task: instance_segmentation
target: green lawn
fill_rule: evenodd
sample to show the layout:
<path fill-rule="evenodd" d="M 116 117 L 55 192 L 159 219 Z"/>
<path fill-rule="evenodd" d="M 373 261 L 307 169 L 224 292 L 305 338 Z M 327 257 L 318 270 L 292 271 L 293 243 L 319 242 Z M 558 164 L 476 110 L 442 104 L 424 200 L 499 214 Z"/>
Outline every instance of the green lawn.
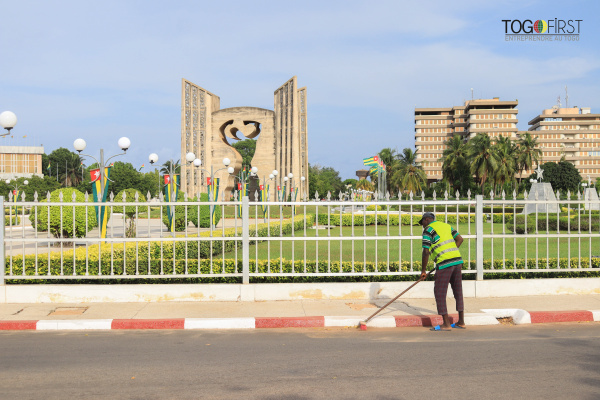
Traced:
<path fill-rule="evenodd" d="M 264 241 L 250 246 L 250 259 L 274 259 L 281 256 L 286 259 L 302 260 L 301 259 L 325 261 L 351 261 L 360 262 L 421 260 L 421 243 L 419 239 L 407 239 L 397 240 L 375 239 L 376 235 L 388 235 L 388 228 L 384 226 L 358 227 L 335 227 L 330 230 L 316 230 L 308 228 L 294 233 L 295 238 L 305 237 L 309 238 L 320 237 L 346 237 L 359 236 L 374 237 L 372 239 L 348 241 L 336 240 L 326 241 L 304 240 L 300 239 L 294 242 L 279 240 Z M 593 256 L 600 256 L 600 233 L 596 232 L 598 236 L 591 238 L 573 238 L 566 234 L 560 238 L 527 238 L 523 234 L 516 238 L 484 239 L 484 259 L 544 258 L 571 257 L 589 258 L 591 247 Z M 421 236 L 422 229 L 418 226 L 402 226 L 400 231 L 398 226 L 389 227 L 389 235 L 398 236 Z M 467 238 L 460 250 L 465 259 L 476 260 L 476 240 Z M 458 225 L 459 232 L 463 235 L 475 235 L 475 223 Z M 502 233 L 502 224 L 494 224 L 494 234 Z M 484 227 L 484 233 L 491 233 L 492 224 L 486 223 Z M 225 253 L 225 258 L 236 258 L 236 252 Z M 241 251 L 237 250 L 237 258 L 241 257 Z"/>

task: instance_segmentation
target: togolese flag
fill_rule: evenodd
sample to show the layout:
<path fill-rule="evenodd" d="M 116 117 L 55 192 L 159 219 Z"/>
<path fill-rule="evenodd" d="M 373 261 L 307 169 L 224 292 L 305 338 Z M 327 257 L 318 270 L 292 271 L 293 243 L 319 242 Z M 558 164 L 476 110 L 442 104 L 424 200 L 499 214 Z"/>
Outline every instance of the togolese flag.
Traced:
<path fill-rule="evenodd" d="M 165 198 L 166 202 L 176 202 L 177 200 L 179 187 L 180 175 L 176 174 L 172 180 L 170 175 L 164 175 L 165 193 Z M 168 222 L 168 228 L 170 232 L 175 232 L 175 216 L 171 210 L 171 206 L 167 206 Z M 173 194 L 173 188 L 176 191 Z M 174 196 L 174 198 L 171 197 Z"/>
<path fill-rule="evenodd" d="M 101 185 L 101 176 L 99 168 L 91 170 L 90 172 L 94 202 L 98 203 L 99 202 L 104 203 L 107 197 L 109 185 L 110 167 L 106 167 L 104 175 L 104 191 L 102 194 Z M 95 206 L 97 219 L 99 225 L 101 238 L 106 238 L 106 236 L 108 217 L 107 206 Z"/>

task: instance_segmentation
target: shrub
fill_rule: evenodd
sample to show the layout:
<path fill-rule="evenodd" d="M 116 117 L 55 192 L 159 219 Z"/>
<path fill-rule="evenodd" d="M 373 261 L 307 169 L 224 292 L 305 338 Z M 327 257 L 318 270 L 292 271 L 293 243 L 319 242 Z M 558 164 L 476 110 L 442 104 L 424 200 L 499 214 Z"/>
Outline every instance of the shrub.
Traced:
<path fill-rule="evenodd" d="M 208 228 L 210 227 L 210 206 L 207 204 L 203 205 L 194 205 L 188 206 L 188 221 L 192 222 L 195 227 Z M 215 206 L 213 218 L 213 225 L 217 225 L 221 218 L 221 206 Z M 200 202 L 208 202 L 208 194 L 202 193 L 200 196 Z M 198 201 L 196 197 L 192 201 Z"/>
<path fill-rule="evenodd" d="M 187 225 L 186 214 L 186 206 L 175 206 L 175 214 L 174 219 L 175 227 L 175 231 L 179 232 L 184 231 Z M 168 212 L 171 206 L 161 206 L 162 210 L 162 221 L 165 226 L 169 227 L 168 218 Z M 177 197 L 177 201 L 180 202 L 184 201 L 185 197 L 184 193 L 180 191 Z"/>
<path fill-rule="evenodd" d="M 38 231 L 50 231 L 54 237 L 70 238 L 75 237 L 84 237 L 93 228 L 97 226 L 96 212 L 95 207 L 91 205 L 85 206 L 45 206 L 41 205 L 32 207 L 29 218 L 34 228 Z M 84 203 L 85 199 L 84 195 L 76 189 L 70 188 L 62 188 L 52 192 L 50 198 L 50 202 L 59 202 L 61 192 L 63 196 L 63 202 L 73 202 L 72 195 L 75 194 L 75 203 Z M 73 221 L 73 214 L 75 214 L 75 221 Z M 45 199 L 39 203 L 45 202 Z M 50 217 L 47 216 L 50 211 Z M 75 224 L 75 230 L 72 229 Z"/>
<path fill-rule="evenodd" d="M 384 209 L 384 207 L 380 205 L 369 205 L 368 207 L 367 205 L 366 211 L 383 211 Z"/>
<path fill-rule="evenodd" d="M 375 214 L 370 214 L 364 215 L 359 213 L 355 214 L 342 214 L 342 226 L 351 226 L 374 225 L 376 220 L 378 225 L 384 225 L 397 226 L 399 223 L 399 216 L 396 214 L 387 215 L 387 213 L 383 212 L 377 215 L 377 220 Z M 331 213 L 333 214 L 318 214 L 318 224 L 340 226 L 340 214 Z M 411 215 L 409 214 L 402 214 L 400 218 L 402 225 L 417 225 L 422 216 L 420 213 Z M 451 224 L 456 224 L 456 214 L 439 214 L 436 216 L 439 221 Z M 474 213 L 469 216 L 468 214 L 459 214 L 459 223 L 475 222 L 475 215 Z"/>
<path fill-rule="evenodd" d="M 129 202 L 133 203 L 138 202 L 146 202 L 146 198 L 139 190 L 135 189 L 123 189 L 115 196 L 113 201 L 117 203 L 125 202 Z M 144 205 L 133 205 L 129 206 L 115 206 L 114 209 L 115 212 L 119 212 L 124 210 L 124 215 L 128 218 L 134 218 L 137 213 L 144 213 L 148 211 L 148 207 Z M 136 202 L 135 196 L 137 192 L 138 199 Z M 125 194 L 125 199 L 123 199 L 123 194 Z"/>
<path fill-rule="evenodd" d="M 129 219 L 125 233 L 126 237 L 131 238 L 136 236 L 135 217 L 138 213 L 144 213 L 148 211 L 148 207 L 144 205 L 140 206 L 133 205 L 131 206 L 116 206 L 116 211 L 123 210 L 124 218 Z M 128 202 L 132 203 L 141 202 L 145 202 L 146 200 L 145 196 L 137 189 L 125 189 L 120 191 L 114 199 L 115 202 Z M 136 193 L 138 198 L 136 201 Z"/>
<path fill-rule="evenodd" d="M 4 224 L 4 226 L 15 226 L 20 224 L 20 219 L 18 215 L 13 215 L 11 216 L 5 215 Z"/>
<path fill-rule="evenodd" d="M 560 231 L 590 231 L 590 219 L 591 221 L 591 230 L 596 231 L 600 230 L 600 219 L 598 215 L 571 215 L 570 218 L 565 215 L 558 217 L 552 214 L 546 215 L 537 215 L 537 225 L 535 213 L 527 215 L 527 233 L 531 233 L 536 231 L 536 226 L 538 231 L 556 231 L 560 229 Z M 517 214 L 514 220 L 506 223 L 506 227 L 507 231 L 521 234 L 525 233 L 525 214 Z"/>

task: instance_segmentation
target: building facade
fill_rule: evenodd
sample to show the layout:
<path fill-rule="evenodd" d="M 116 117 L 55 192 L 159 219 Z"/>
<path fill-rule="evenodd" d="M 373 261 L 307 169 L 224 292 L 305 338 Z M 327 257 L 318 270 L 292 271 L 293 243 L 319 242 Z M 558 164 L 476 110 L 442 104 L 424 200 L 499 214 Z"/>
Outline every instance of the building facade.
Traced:
<path fill-rule="evenodd" d="M 423 168 L 430 183 L 442 180 L 442 163 L 441 158 L 446 147 L 445 142 L 457 134 L 462 136 L 465 140 L 469 140 L 479 133 L 486 133 L 492 138 L 502 136 L 517 139 L 518 101 L 502 101 L 498 98 L 466 101 L 463 106 L 440 108 L 415 108 L 415 145 L 417 152 L 417 161 Z"/>
<path fill-rule="evenodd" d="M 551 109 L 547 109 L 530 121 L 529 133 L 536 138 L 542 153 L 542 162 L 558 162 L 563 158 L 575 165 L 583 179 L 594 181 L 600 176 L 600 114 L 592 114 L 590 108 L 560 108 L 556 106 Z"/>
<path fill-rule="evenodd" d="M 44 154 L 44 148 L 40 146 L 0 146 L 0 179 L 4 180 L 9 179 L 13 179 L 23 177 L 30 177 L 35 175 L 43 178 L 42 165 L 42 154 Z"/>

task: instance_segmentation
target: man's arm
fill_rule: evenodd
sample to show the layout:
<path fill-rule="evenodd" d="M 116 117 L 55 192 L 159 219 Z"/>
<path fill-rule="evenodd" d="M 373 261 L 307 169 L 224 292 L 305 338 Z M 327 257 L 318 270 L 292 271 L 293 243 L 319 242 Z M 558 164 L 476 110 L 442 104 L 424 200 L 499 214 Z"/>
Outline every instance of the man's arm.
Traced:
<path fill-rule="evenodd" d="M 430 255 L 429 249 L 425 248 L 423 248 L 422 255 L 422 268 L 421 279 L 424 279 L 426 276 L 427 266 L 429 259 L 429 253 Z"/>
<path fill-rule="evenodd" d="M 457 248 L 460 248 L 464 240 L 460 234 L 459 234 L 454 238 Z"/>

